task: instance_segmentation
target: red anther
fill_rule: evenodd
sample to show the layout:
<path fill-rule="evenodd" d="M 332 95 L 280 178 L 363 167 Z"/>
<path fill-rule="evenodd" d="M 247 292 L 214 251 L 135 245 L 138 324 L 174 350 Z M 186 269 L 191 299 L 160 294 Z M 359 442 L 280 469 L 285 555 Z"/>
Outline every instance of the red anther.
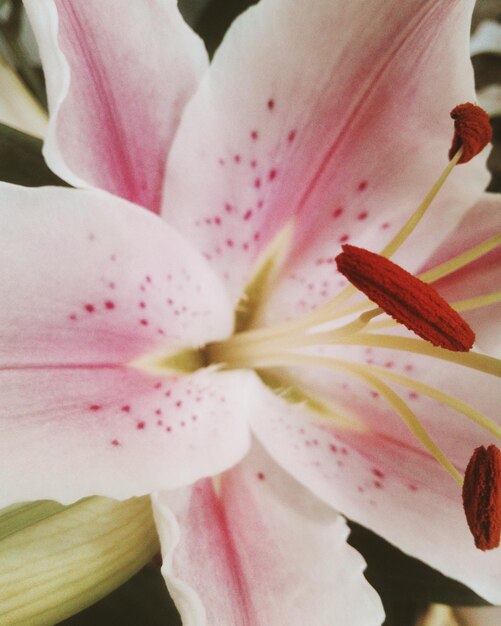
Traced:
<path fill-rule="evenodd" d="M 346 244 L 342 246 L 343 252 L 336 257 L 337 268 L 353 285 L 359 289 L 387 313 L 419 336 L 435 345 L 454 351 L 466 352 L 472 347 L 475 337 L 473 331 L 455 310 L 430 286 L 386 258 L 361 248 Z"/>
<path fill-rule="evenodd" d="M 492 139 L 492 128 L 490 123 L 488 114 L 480 107 L 471 103 L 465 103 L 457 106 L 449 113 L 454 120 L 454 135 L 452 145 L 449 151 L 449 159 L 452 159 L 461 146 L 463 149 L 458 164 L 467 162 L 479 153 Z"/>
<path fill-rule="evenodd" d="M 463 487 L 463 504 L 466 518 L 477 548 L 481 550 L 489 550 L 499 546 L 501 533 L 501 453 L 495 445 L 490 445 L 487 449 L 482 446 L 475 449 L 466 469 Z"/>

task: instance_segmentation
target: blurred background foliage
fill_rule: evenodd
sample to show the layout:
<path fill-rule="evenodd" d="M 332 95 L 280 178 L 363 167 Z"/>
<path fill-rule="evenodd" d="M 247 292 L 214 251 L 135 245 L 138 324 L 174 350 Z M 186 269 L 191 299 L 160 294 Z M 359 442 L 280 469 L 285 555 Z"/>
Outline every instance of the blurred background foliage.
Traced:
<path fill-rule="evenodd" d="M 66 184 L 48 169 L 41 155 L 46 106 L 44 82 L 34 40 L 22 8 L 21 0 L 0 0 L 0 74 L 2 95 L 19 117 L 22 107 L 27 106 L 24 132 L 9 125 L 8 112 L 0 127 L 0 180 L 31 186 Z M 440 607 L 440 613 L 429 610 L 429 604 L 479 606 L 486 603 L 466 587 L 446 577 L 419 561 L 410 558 L 373 533 L 351 522 L 352 531 L 349 542 L 365 557 L 367 564 L 366 577 L 382 597 L 387 614 L 386 626 L 450 626 L 472 624 L 453 614 L 447 607 Z M 181 626 L 179 615 L 166 593 L 159 566 L 156 562 L 147 566 L 122 586 L 97 604 L 62 622 L 60 626 Z M 495 146 L 488 162 L 493 178 L 488 190 L 501 192 L 501 54 L 484 45 L 484 49 L 473 57 L 479 100 L 484 92 L 489 94 Z M 179 0 L 179 6 L 186 20 L 204 39 L 209 52 L 212 56 L 231 22 L 244 10 L 258 0 Z M 487 19 L 501 24 L 501 0 L 478 0 L 474 16 L 473 33 Z M 32 96 L 32 103 L 8 102 L 9 81 L 20 80 Z M 17 78 L 1 74 L 8 67 L 13 69 Z"/>

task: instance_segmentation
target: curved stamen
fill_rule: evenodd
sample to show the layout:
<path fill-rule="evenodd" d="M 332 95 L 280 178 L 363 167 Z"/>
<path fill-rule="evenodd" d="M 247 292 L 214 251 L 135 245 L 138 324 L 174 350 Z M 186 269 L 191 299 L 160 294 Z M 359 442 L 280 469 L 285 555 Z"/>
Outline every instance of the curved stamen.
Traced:
<path fill-rule="evenodd" d="M 457 353 L 444 349 L 432 346 L 428 342 L 417 339 L 390 335 L 359 333 L 345 337 L 335 337 L 329 332 L 305 335 L 296 339 L 294 348 L 327 345 L 354 345 L 383 348 L 418 354 L 452 362 L 458 365 L 483 372 L 501 378 L 501 360 L 486 355 L 473 352 L 463 353 Z M 210 354 L 213 363 L 225 364 L 233 368 L 246 367 L 254 368 L 261 367 L 263 362 L 269 363 L 272 354 L 276 357 L 277 351 L 281 349 L 279 362 L 275 359 L 274 366 L 279 367 L 286 363 L 285 359 L 294 353 L 286 351 L 290 348 L 290 343 L 282 344 L 271 342 L 264 342 L 243 347 L 224 342 L 219 344 L 212 344 Z"/>
<path fill-rule="evenodd" d="M 283 332 L 275 333 L 271 332 L 277 327 L 270 327 L 267 334 L 256 331 L 251 331 L 238 334 L 223 342 L 216 342 L 205 347 L 205 351 L 210 362 L 221 362 L 232 363 L 242 359 L 252 359 L 254 355 L 258 355 L 264 352 L 285 350 L 303 347 L 313 341 L 315 345 L 319 343 L 313 339 L 318 335 L 297 332 L 292 335 Z M 373 318 L 383 313 L 382 309 L 374 308 L 364 313 L 356 319 L 343 326 L 329 331 L 331 342 L 337 338 L 350 337 L 366 327 Z"/>
<path fill-rule="evenodd" d="M 455 397 L 445 393 L 437 389 L 406 376 L 389 371 L 385 368 L 372 365 L 365 366 L 372 371 L 377 371 L 378 375 L 393 381 L 400 385 L 404 386 L 429 397 L 455 410 L 498 438 L 501 439 L 501 427 L 473 407 Z"/>
<path fill-rule="evenodd" d="M 477 296 L 459 301 L 454 302 L 450 305 L 457 311 L 468 311 L 485 307 L 496 303 L 501 302 L 501 292 L 494 292 L 488 294 Z"/>
<path fill-rule="evenodd" d="M 412 232 L 424 215 L 426 211 L 456 164 L 465 163 L 475 156 L 491 141 L 492 133 L 488 114 L 475 104 L 465 103 L 454 108 L 451 112 L 451 116 L 454 120 L 455 130 L 452 145 L 449 152 L 449 162 L 444 170 L 409 220 L 386 246 L 380 254 L 388 258 L 396 252 Z"/>
<path fill-rule="evenodd" d="M 501 377 L 501 360 L 485 355 L 473 352 L 463 353 L 457 353 L 437 347 L 431 346 L 428 342 L 417 339 L 388 335 L 363 333 L 359 333 L 346 340 L 342 338 L 335 341 L 336 344 L 342 344 L 359 345 L 392 349 L 429 356 L 481 371 L 485 373 L 493 375 L 497 377 Z M 316 336 L 320 341 L 316 344 L 328 343 L 327 337 L 328 333 L 324 333 L 323 341 L 321 336 Z"/>
<path fill-rule="evenodd" d="M 417 277 L 424 282 L 431 283 L 458 270 L 477 259 L 483 256 L 492 250 L 501 245 L 501 233 L 487 239 L 473 247 L 451 259 L 425 272 L 418 275 Z"/>
<path fill-rule="evenodd" d="M 470 405 L 453 396 L 407 376 L 390 371 L 386 368 L 367 364 L 362 365 L 328 357 L 295 353 L 282 355 L 282 366 L 295 366 L 293 365 L 328 367 L 334 364 L 343 365 L 348 368 L 357 368 L 389 380 L 428 397 L 460 413 L 497 438 L 501 440 L 501 426 Z M 269 361 L 269 367 L 273 367 L 273 363 Z"/>
<path fill-rule="evenodd" d="M 368 367 L 340 360 L 303 354 L 290 354 L 284 355 L 276 354 L 269 357 L 268 364 L 260 364 L 259 368 L 274 367 L 281 365 L 304 365 L 325 367 L 348 373 L 362 380 L 365 384 L 379 393 L 392 406 L 411 432 L 422 444 L 426 449 L 452 477 L 460 486 L 464 483 L 461 475 L 451 462 L 429 435 L 417 416 L 396 392 L 369 371 Z"/>
<path fill-rule="evenodd" d="M 487 239 L 457 256 L 416 276 L 417 278 L 426 283 L 432 283 L 437 280 L 453 273 L 488 253 L 501 245 L 501 235 L 496 235 Z M 488 294 L 471 299 L 471 306 L 467 304 L 467 300 L 451 303 L 451 307 L 458 311 L 468 310 L 485 306 L 498 301 L 498 297 L 499 291 L 492 294 Z M 367 309 L 372 304 L 365 300 L 331 313 L 330 320 L 338 319 Z M 377 327 L 393 326 L 395 323 L 391 320 L 377 323 Z M 466 303 L 463 308 L 462 302 Z M 478 303 L 474 302 L 478 299 Z"/>
<path fill-rule="evenodd" d="M 472 347 L 475 337 L 471 328 L 430 285 L 424 283 L 402 268 L 384 257 L 361 248 L 346 244 L 342 246 L 343 252 L 335 258 L 339 270 L 347 279 L 392 317 L 421 337 L 434 345 L 456 351 L 466 352 Z"/>
<path fill-rule="evenodd" d="M 425 214 L 427 210 L 443 185 L 450 174 L 460 159 L 462 154 L 462 148 L 460 148 L 447 165 L 437 180 L 433 185 L 421 203 L 401 229 L 380 252 L 381 256 L 389 258 L 396 252 L 412 233 Z"/>
<path fill-rule="evenodd" d="M 501 302 L 501 291 L 488 294 L 482 295 L 466 299 L 459 301 L 451 302 L 450 305 L 454 310 L 464 312 L 482 308 L 497 303 Z M 398 322 L 392 319 L 386 319 L 380 321 L 372 322 L 366 327 L 367 332 L 372 332 L 387 328 L 398 326 Z"/>

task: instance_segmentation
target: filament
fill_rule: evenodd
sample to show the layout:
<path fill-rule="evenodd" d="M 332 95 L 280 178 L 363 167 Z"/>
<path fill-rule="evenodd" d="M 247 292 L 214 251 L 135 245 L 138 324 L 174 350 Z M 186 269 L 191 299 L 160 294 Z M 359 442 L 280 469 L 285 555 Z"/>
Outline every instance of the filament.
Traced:
<path fill-rule="evenodd" d="M 501 427 L 496 423 L 474 408 L 457 398 L 425 384 L 403 375 L 391 372 L 384 368 L 367 364 L 368 369 L 376 371 L 381 377 L 390 379 L 401 385 L 423 394 L 439 402 L 452 408 L 465 416 L 496 437 L 501 439 Z"/>
<path fill-rule="evenodd" d="M 501 245 L 501 235 L 495 235 L 480 243 L 466 251 L 426 272 L 417 276 L 425 282 L 433 282 L 458 270 L 475 260 L 483 256 L 500 245 Z"/>
<path fill-rule="evenodd" d="M 493 357 L 473 352 L 459 353 L 433 346 L 425 341 L 417 339 L 397 336 L 377 334 L 361 333 L 351 336 L 348 341 L 341 338 L 336 340 L 335 344 L 343 344 L 360 345 L 392 349 L 429 356 L 481 371 L 485 373 L 493 375 L 497 377 L 501 377 L 501 361 Z"/>
<path fill-rule="evenodd" d="M 401 229 L 383 249 L 380 253 L 383 256 L 389 258 L 397 251 L 410 235 L 425 214 L 428 208 L 455 166 L 458 162 L 462 154 L 462 148 L 460 148 L 449 162 L 439 177 L 416 210 Z"/>
<path fill-rule="evenodd" d="M 420 441 L 427 450 L 453 478 L 461 486 L 463 482 L 462 476 L 429 435 L 419 419 L 398 394 L 376 376 L 369 372 L 367 367 L 339 360 L 311 355 L 299 354 L 288 354 L 284 355 L 277 354 L 269 356 L 268 365 L 260 364 L 259 368 L 274 367 L 278 365 L 309 365 L 325 367 L 349 373 L 362 380 L 366 385 L 379 392 L 395 410 L 414 436 Z"/>

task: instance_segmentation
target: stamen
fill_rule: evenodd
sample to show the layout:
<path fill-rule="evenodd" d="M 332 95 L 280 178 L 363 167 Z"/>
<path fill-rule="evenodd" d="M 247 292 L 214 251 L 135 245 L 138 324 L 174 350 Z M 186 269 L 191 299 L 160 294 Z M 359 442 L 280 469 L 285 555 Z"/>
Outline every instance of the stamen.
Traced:
<path fill-rule="evenodd" d="M 474 538 L 476 547 L 482 550 L 489 550 L 499 546 L 501 534 L 501 453 L 495 445 L 490 445 L 487 449 L 482 446 L 475 449 L 466 469 L 463 487 L 463 504 L 467 521 Z"/>
<path fill-rule="evenodd" d="M 238 332 L 236 336 L 242 339 L 245 343 L 256 340 L 273 339 L 281 335 L 285 336 L 294 333 L 305 331 L 313 327 L 343 316 L 345 311 L 339 312 L 339 307 L 357 292 L 353 285 L 349 285 L 334 297 L 311 311 L 293 320 L 286 321 L 272 328 L 260 328 Z M 401 229 L 385 247 L 381 252 L 382 256 L 391 257 L 405 241 L 420 221 L 456 164 L 462 161 L 464 147 L 460 145 L 448 164 L 416 210 Z M 477 126 L 481 127 L 482 110 L 474 105 L 460 105 L 453 110 L 463 111 L 457 119 L 455 135 L 459 137 L 459 132 L 469 124 L 473 126 L 472 115 L 477 121 Z M 432 270 L 424 275 L 427 281 L 434 280 L 462 266 L 461 264 L 451 268 L 449 263 L 436 269 L 441 273 Z M 480 257 L 490 249 L 488 240 L 484 249 L 482 244 L 471 250 L 477 252 Z M 467 137 L 474 137 L 472 130 L 464 132 L 463 141 L 466 145 Z M 457 258 L 458 263 L 465 264 L 476 257 L 462 259 L 463 255 Z M 237 330 L 250 327 L 248 322 L 244 324 L 238 324 Z M 365 305 L 356 304 L 354 310 L 361 310 Z M 493 242 L 492 248 L 499 244 L 499 239 Z M 258 304 L 262 305 L 262 293 L 258 300 Z M 468 150 L 472 150 L 471 145 L 472 138 Z M 491 131 L 481 131 L 487 133 Z"/>
<path fill-rule="evenodd" d="M 495 422 L 471 406 L 455 397 L 445 393 L 435 388 L 403 375 L 392 372 L 385 368 L 367 364 L 367 368 L 378 373 L 382 377 L 393 381 L 400 385 L 404 386 L 429 397 L 444 405 L 448 406 L 469 419 L 501 440 L 501 427 Z"/>
<path fill-rule="evenodd" d="M 388 335 L 365 333 L 359 333 L 346 339 L 342 338 L 336 340 L 335 344 L 358 345 L 385 348 L 413 353 L 420 354 L 455 363 L 459 365 L 471 368 L 497 377 L 501 377 L 501 360 L 486 355 L 474 352 L 463 353 L 459 354 L 445 349 L 430 346 L 427 342 L 412 338 Z M 328 333 L 323 333 L 317 337 L 319 346 L 322 343 L 328 343 Z"/>
<path fill-rule="evenodd" d="M 399 385 L 406 387 L 423 394 L 463 415 L 494 436 L 501 440 L 501 427 L 495 422 L 473 407 L 457 398 L 419 381 L 378 366 L 366 364 L 362 365 L 340 360 L 334 358 L 302 353 L 280 352 L 282 353 L 271 353 L 258 355 L 252 365 L 259 369 L 279 367 L 302 366 L 310 367 L 314 366 L 348 370 L 352 373 L 356 370 L 360 372 L 373 373 L 394 382 Z"/>
<path fill-rule="evenodd" d="M 313 333 L 307 334 L 299 332 L 284 334 L 278 326 L 280 332 L 276 333 L 271 332 L 263 336 L 259 331 L 249 331 L 238 334 L 222 342 L 209 343 L 205 348 L 205 354 L 209 362 L 225 363 L 233 366 L 237 363 L 245 365 L 264 354 L 285 350 L 304 347 L 308 345 L 316 345 L 321 342 L 316 340 L 316 336 L 324 337 L 327 333 Z M 373 318 L 383 313 L 382 309 L 376 308 L 365 312 L 357 318 L 345 325 L 328 332 L 329 341 L 333 343 L 336 339 L 341 339 L 345 337 L 350 337 L 366 327 Z M 273 331 L 275 327 L 263 330 Z"/>
<path fill-rule="evenodd" d="M 426 282 L 433 282 L 454 272 L 481 257 L 501 245 L 501 234 L 497 234 L 487 239 L 457 256 L 423 273 L 418 275 L 419 279 Z"/>
<path fill-rule="evenodd" d="M 481 295 L 458 301 L 451 302 L 450 305 L 454 310 L 458 312 L 469 311 L 486 307 L 493 304 L 501 302 L 501 292 L 495 292 L 487 294 Z M 367 328 L 367 332 L 373 332 L 379 330 L 396 326 L 399 323 L 394 320 L 389 318 L 371 323 Z"/>
<path fill-rule="evenodd" d="M 389 258 L 395 253 L 411 234 L 426 212 L 431 203 L 443 185 L 456 164 L 467 162 L 477 154 L 492 140 L 492 130 L 487 113 L 475 105 L 468 103 L 454 107 L 451 115 L 455 121 L 455 129 L 453 141 L 449 154 L 450 161 L 416 210 L 406 223 L 381 252 L 381 255 Z"/>
<path fill-rule="evenodd" d="M 454 272 L 481 257 L 501 245 L 501 235 L 496 235 L 469 249 L 463 253 L 423 273 L 417 275 L 418 279 L 424 282 L 431 283 Z M 480 308 L 499 301 L 501 292 L 494 292 L 462 301 L 458 301 L 450 304 L 456 311 L 470 310 L 476 308 Z M 335 320 L 368 308 L 369 303 L 365 301 L 359 302 L 340 310 L 331 313 L 330 319 Z M 386 322 L 377 323 L 377 327 L 384 327 L 393 325 L 395 323 L 389 320 Z M 371 325 L 372 330 L 375 325 Z"/>
<path fill-rule="evenodd" d="M 462 148 L 462 153 L 458 163 L 466 163 L 479 153 L 492 139 L 492 129 L 490 123 L 488 114 L 480 107 L 471 103 L 465 103 L 457 106 L 452 110 L 450 114 L 454 121 L 455 132 L 449 154 L 449 160 Z"/>
<path fill-rule="evenodd" d="M 495 303 L 501 302 L 501 292 L 494 292 L 491 293 L 470 298 L 452 303 L 451 306 L 457 311 L 468 311 L 476 309 L 485 307 Z"/>
<path fill-rule="evenodd" d="M 337 269 L 354 285 L 391 316 L 421 337 L 434 345 L 454 351 L 466 352 L 473 346 L 475 335 L 469 326 L 432 287 L 421 281 L 386 258 L 358 247 L 344 244 L 342 253 L 336 257 Z"/>
<path fill-rule="evenodd" d="M 437 180 L 433 185 L 421 203 L 400 230 L 383 249 L 380 254 L 385 257 L 390 258 L 402 245 L 411 234 L 421 220 L 448 177 L 461 157 L 462 153 L 461 147 L 445 168 Z"/>
<path fill-rule="evenodd" d="M 296 365 L 326 367 L 340 371 L 347 372 L 362 380 L 367 385 L 377 391 L 394 409 L 412 433 L 422 444 L 426 449 L 452 477 L 461 486 L 463 482 L 462 477 L 447 457 L 429 435 L 419 419 L 405 402 L 401 399 L 399 395 L 377 377 L 372 374 L 367 366 L 352 363 L 336 359 L 304 354 L 290 354 L 280 354 L 270 355 L 268 364 L 264 363 L 260 364 L 260 368 L 271 367 L 278 365 Z"/>

